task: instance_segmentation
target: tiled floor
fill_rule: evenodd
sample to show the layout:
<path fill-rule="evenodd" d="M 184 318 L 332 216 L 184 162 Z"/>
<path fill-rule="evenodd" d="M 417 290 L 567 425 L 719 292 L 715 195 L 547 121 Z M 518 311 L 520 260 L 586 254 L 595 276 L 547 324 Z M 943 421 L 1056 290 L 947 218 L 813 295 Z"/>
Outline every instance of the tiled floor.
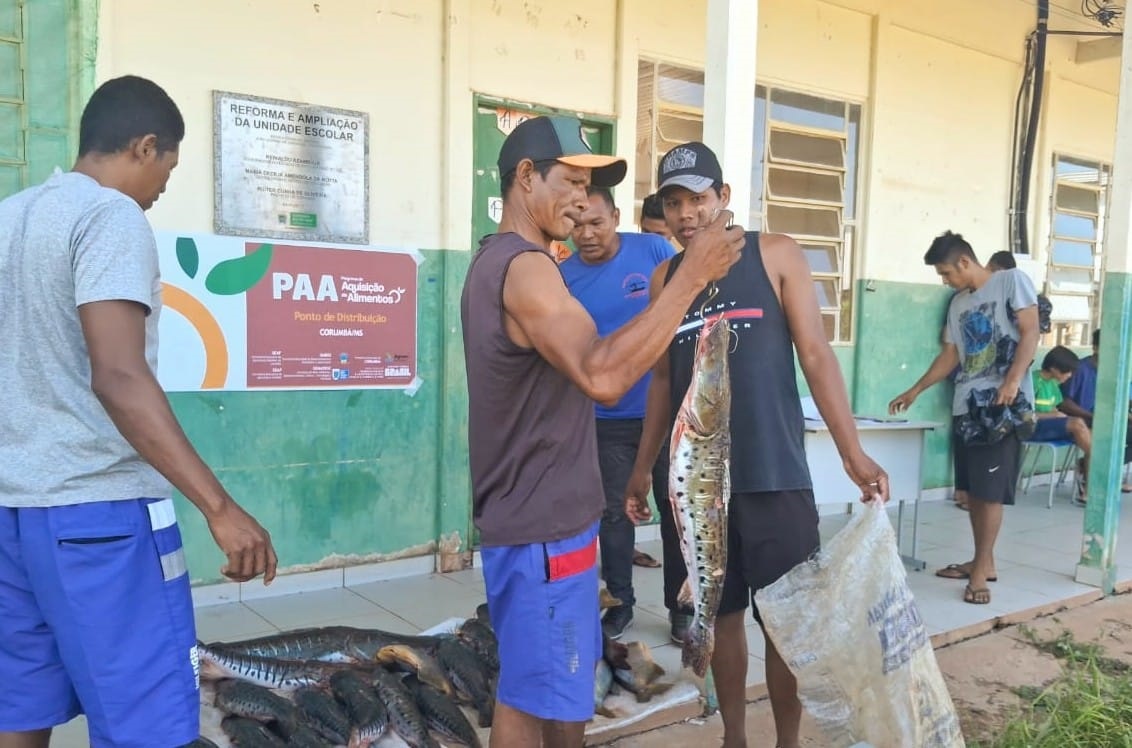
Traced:
<path fill-rule="evenodd" d="M 1069 504 L 1067 488 L 1059 492 L 1052 509 L 1045 509 L 1045 486 L 1037 486 L 1013 508 L 1008 508 L 997 548 L 999 582 L 991 584 L 992 602 L 984 607 L 962 603 L 963 582 L 936 578 L 931 571 L 945 564 L 969 560 L 973 552 L 968 516 L 949 501 L 928 502 L 921 505 L 918 557 L 927 562 L 925 571 L 909 573 L 909 582 L 930 633 L 936 634 L 1095 590 L 1073 581 L 1082 535 L 1082 510 Z M 204 642 L 248 638 L 301 627 L 337 624 L 414 633 L 454 616 L 471 616 L 485 597 L 482 577 L 478 568 L 444 575 L 432 574 L 355 585 L 212 605 L 197 608 L 198 637 Z M 658 662 L 670 672 L 679 671 L 679 650 L 669 642 L 667 614 L 663 606 L 661 569 L 635 568 L 635 584 L 638 601 L 634 623 L 625 640 L 639 640 L 650 646 Z M 762 682 L 764 648 L 762 634 L 753 624 L 748 627 L 750 685 Z M 1132 578 L 1132 510 L 1123 511 L 1119 537 L 1126 539 L 1117 554 L 1122 578 Z M 82 719 L 58 729 L 53 744 L 57 748 L 77 748 L 88 745 Z M 844 515 L 822 517 L 822 538 L 832 537 L 849 518 Z M 660 559 L 659 541 L 641 543 L 643 549 Z M 910 528 L 911 511 L 905 513 L 905 528 Z"/>

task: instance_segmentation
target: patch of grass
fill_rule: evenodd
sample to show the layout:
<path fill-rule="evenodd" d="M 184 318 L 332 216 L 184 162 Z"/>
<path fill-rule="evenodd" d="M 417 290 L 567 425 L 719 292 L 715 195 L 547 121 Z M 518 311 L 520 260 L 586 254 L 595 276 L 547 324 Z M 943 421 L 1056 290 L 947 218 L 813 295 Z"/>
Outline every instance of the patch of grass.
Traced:
<path fill-rule="evenodd" d="M 1021 715 L 1005 725 L 1002 733 L 985 748 L 1132 748 L 1132 677 L 1126 664 L 1103 656 L 1103 649 L 1097 645 L 1077 642 L 1067 630 L 1055 639 L 1042 641 L 1030 630 L 1023 630 L 1035 647 L 1065 662 L 1064 674 L 1046 689 L 1027 687 L 1014 690 L 1025 702 Z"/>

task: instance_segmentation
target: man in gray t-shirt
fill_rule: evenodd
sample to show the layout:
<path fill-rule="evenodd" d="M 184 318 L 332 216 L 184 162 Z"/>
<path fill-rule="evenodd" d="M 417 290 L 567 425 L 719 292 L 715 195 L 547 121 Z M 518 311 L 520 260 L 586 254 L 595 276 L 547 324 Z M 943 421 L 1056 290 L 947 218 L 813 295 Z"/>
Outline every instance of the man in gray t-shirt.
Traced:
<path fill-rule="evenodd" d="M 945 283 L 957 291 L 950 302 L 942 350 L 925 373 L 913 387 L 890 402 L 891 414 L 906 410 L 924 390 L 944 379 L 958 366 L 952 412 L 957 417 L 953 445 L 955 453 L 957 489 L 967 491 L 975 548 L 974 560 L 950 565 L 935 572 L 945 578 L 968 580 L 963 599 L 968 603 L 985 604 L 991 600 L 987 583 L 997 580 L 993 551 L 1002 520 L 1004 505 L 1013 504 L 1021 456 L 1021 439 L 1016 430 L 1004 435 L 977 435 L 962 426 L 972 407 L 1009 408 L 1032 411 L 1034 395 L 1030 369 L 1038 339 L 1037 295 L 1031 280 L 1018 269 L 993 272 L 979 264 L 970 245 L 959 235 L 949 231 L 935 239 L 925 256 L 925 264 L 933 265 Z"/>
<path fill-rule="evenodd" d="M 153 82 L 129 75 L 100 85 L 82 113 L 78 157 L 73 169 L 0 202 L 0 379 L 5 385 L 6 407 L 0 410 L 0 680 L 8 689 L 0 704 L 0 745 L 47 746 L 52 727 L 85 713 L 92 746 L 133 745 L 180 747 L 199 735 L 199 669 L 190 585 L 172 501 L 172 484 L 200 509 L 227 562 L 221 572 L 233 580 L 273 579 L 277 561 L 268 533 L 229 496 L 183 434 L 156 379 L 157 333 L 161 289 L 155 240 L 143 213 L 159 198 L 177 161 L 185 124 L 173 100 Z"/>

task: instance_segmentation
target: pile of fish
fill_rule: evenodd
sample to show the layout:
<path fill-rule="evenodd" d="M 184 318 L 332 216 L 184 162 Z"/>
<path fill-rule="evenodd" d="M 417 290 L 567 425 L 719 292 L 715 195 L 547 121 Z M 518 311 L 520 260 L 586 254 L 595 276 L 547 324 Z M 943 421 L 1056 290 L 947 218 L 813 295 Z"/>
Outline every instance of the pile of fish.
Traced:
<path fill-rule="evenodd" d="M 480 747 L 481 743 L 462 706 L 473 708 L 479 727 L 491 727 L 499 667 L 497 642 L 487 617 L 484 605 L 476 618 L 467 619 L 453 634 L 418 636 L 340 626 L 306 629 L 259 639 L 198 645 L 202 681 L 213 683 L 216 707 L 224 714 L 220 727 L 233 745 L 252 748 L 278 746 L 367 748 L 392 732 L 411 748 L 438 748 L 441 744 Z M 214 745 L 203 739 L 197 745 Z"/>
<path fill-rule="evenodd" d="M 603 653 L 596 666 L 594 692 L 594 713 L 611 719 L 621 716 L 605 705 L 607 697 L 617 693 L 620 688 L 634 694 L 638 703 L 646 703 L 653 697 L 669 690 L 675 683 L 660 680 L 665 674 L 664 669 L 654 661 L 648 646 L 641 642 L 631 642 L 626 645 L 608 638 L 603 633 Z M 608 593 L 603 587 L 599 594 L 600 607 L 603 609 L 620 605 L 621 601 Z"/>

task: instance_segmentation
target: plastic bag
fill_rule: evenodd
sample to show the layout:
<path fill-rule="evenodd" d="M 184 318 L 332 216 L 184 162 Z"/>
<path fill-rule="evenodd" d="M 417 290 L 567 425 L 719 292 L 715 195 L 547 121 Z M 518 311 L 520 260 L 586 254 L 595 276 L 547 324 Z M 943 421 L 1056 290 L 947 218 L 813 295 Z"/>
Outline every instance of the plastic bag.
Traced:
<path fill-rule="evenodd" d="M 879 748 L 962 748 L 964 744 L 957 715 L 938 666 L 922 618 L 909 589 L 889 518 L 878 501 L 862 507 L 822 550 L 755 595 L 767 633 L 797 679 L 800 700 L 836 748 L 862 743 Z"/>

